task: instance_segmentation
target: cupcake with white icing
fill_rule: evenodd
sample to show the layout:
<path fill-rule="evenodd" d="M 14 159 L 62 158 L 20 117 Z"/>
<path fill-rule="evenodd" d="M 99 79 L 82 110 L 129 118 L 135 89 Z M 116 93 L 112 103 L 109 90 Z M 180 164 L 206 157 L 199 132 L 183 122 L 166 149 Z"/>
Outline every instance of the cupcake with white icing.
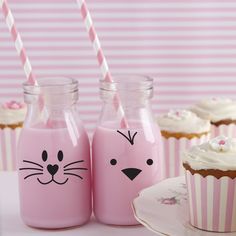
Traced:
<path fill-rule="evenodd" d="M 190 217 L 190 222 L 193 226 L 204 230 L 218 232 L 231 232 L 236 231 L 236 139 L 228 138 L 224 136 L 219 136 L 201 145 L 193 147 L 183 155 L 183 165 L 185 169 L 188 192 L 189 209 Z"/>
<path fill-rule="evenodd" d="M 26 105 L 23 103 L 18 102 L 14 101 L 10 101 L 0 105 L 0 145 L 0 171 L 3 170 L 15 170 L 16 168 L 16 148 L 19 135 L 22 128 L 26 113 Z"/>
<path fill-rule="evenodd" d="M 163 140 L 164 150 L 164 178 L 174 177 L 184 175 L 184 170 L 182 165 L 181 156 L 182 152 L 187 150 L 190 146 L 202 143 L 206 141 L 210 138 L 210 122 L 206 120 L 200 118 L 194 113 L 190 111 L 186 110 L 171 110 L 167 113 L 157 118 L 157 121 L 160 128 Z"/>
<path fill-rule="evenodd" d="M 212 125 L 212 137 L 214 137 L 220 135 L 224 135 L 228 137 L 231 137 L 236 138 L 236 101 L 234 101 L 228 98 L 209 98 L 211 99 L 206 99 L 201 101 L 189 109 L 192 111 L 197 114 L 201 118 L 210 120 Z"/>

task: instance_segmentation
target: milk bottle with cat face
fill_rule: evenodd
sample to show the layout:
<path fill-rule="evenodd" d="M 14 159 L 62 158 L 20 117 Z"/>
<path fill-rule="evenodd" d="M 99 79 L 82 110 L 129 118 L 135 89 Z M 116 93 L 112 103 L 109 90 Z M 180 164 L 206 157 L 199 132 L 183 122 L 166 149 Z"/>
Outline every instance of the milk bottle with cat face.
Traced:
<path fill-rule="evenodd" d="M 91 213 L 91 194 L 90 171 L 90 151 L 88 138 L 86 133 L 76 111 L 76 104 L 78 97 L 78 84 L 76 80 L 64 78 L 54 78 L 52 79 L 42 79 L 38 81 L 39 85 L 35 86 L 24 84 L 24 93 L 25 101 L 28 105 L 28 112 L 19 141 L 18 148 L 18 171 L 19 179 L 20 209 L 22 218 L 25 223 L 30 226 L 42 228 L 61 228 L 75 226 L 83 224 L 89 220 Z"/>
<path fill-rule="evenodd" d="M 155 183 L 162 178 L 162 165 L 161 156 L 162 152 L 160 131 L 156 123 L 153 119 L 149 101 L 152 96 L 153 90 L 153 83 L 152 78 L 135 76 L 121 76 L 114 78 L 114 83 L 101 82 L 101 97 L 103 101 L 103 107 L 98 126 L 93 136 L 92 154 L 93 160 L 94 212 L 96 217 L 99 221 L 107 224 L 124 225 L 131 225 L 138 224 L 134 217 L 131 206 L 134 198 L 138 196 L 139 191 Z M 121 101 L 128 127 L 121 127 L 121 117 L 116 108 L 113 97 L 118 92 Z"/>

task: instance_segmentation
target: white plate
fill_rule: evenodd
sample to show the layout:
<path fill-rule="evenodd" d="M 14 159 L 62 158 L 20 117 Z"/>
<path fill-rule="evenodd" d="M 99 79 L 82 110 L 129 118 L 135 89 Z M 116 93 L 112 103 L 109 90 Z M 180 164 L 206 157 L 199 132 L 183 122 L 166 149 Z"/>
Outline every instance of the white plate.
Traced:
<path fill-rule="evenodd" d="M 167 179 L 155 185 L 143 190 L 139 195 L 133 202 L 133 208 L 135 216 L 138 221 L 149 229 L 161 235 L 178 236 L 236 236 L 236 232 L 234 233 L 216 233 L 204 231 L 195 228 L 189 224 L 188 216 L 187 199 L 187 191 L 184 177 L 173 178 Z"/>

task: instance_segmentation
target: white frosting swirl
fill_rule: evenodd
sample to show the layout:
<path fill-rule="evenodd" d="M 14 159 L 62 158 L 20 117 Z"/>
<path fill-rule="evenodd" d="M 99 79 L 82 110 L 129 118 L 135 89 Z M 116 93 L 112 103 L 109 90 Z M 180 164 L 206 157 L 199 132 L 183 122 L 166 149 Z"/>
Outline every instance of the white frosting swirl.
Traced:
<path fill-rule="evenodd" d="M 184 120 L 188 119 L 191 115 L 191 112 L 186 110 L 171 110 L 167 113 L 167 117 L 175 120 Z"/>
<path fill-rule="evenodd" d="M 209 141 L 209 144 L 212 149 L 213 150 L 218 152 L 221 151 L 226 152 L 230 150 L 232 150 L 232 144 L 233 146 L 232 140 L 224 136 L 219 136 L 215 138 L 213 138 L 213 139 Z"/>
<path fill-rule="evenodd" d="M 162 131 L 166 131 L 174 133 L 178 133 L 197 134 L 202 133 L 211 131 L 210 130 L 210 122 L 206 120 L 204 120 L 200 118 L 194 113 L 190 111 L 186 110 L 171 110 L 166 114 L 157 118 L 157 121 L 159 126 Z"/>
<path fill-rule="evenodd" d="M 183 162 L 189 164 L 191 168 L 196 170 L 207 169 L 216 169 L 224 171 L 231 170 L 236 170 L 236 139 L 228 138 L 227 138 L 223 136 L 219 136 L 211 140 L 210 141 L 198 146 L 194 146 L 188 151 L 184 153 L 183 158 Z"/>
<path fill-rule="evenodd" d="M 225 98 L 209 98 L 211 99 L 206 99 L 201 101 L 189 109 L 194 112 L 200 117 L 204 119 L 208 119 L 212 121 L 212 122 L 216 122 L 227 119 L 236 120 L 236 101 L 232 101 L 231 99 Z"/>
<path fill-rule="evenodd" d="M 11 125 L 20 123 L 24 121 L 26 113 L 26 105 L 21 104 L 23 103 L 14 102 L 16 101 L 12 101 L 1 105 L 0 108 L 0 124 L 5 125 Z"/>

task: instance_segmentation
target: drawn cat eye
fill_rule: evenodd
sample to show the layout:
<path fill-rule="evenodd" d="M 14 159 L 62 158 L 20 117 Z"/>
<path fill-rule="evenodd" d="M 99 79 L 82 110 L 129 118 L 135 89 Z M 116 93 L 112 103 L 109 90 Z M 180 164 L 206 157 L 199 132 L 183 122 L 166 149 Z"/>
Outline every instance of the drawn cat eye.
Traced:
<path fill-rule="evenodd" d="M 111 159 L 110 162 L 111 165 L 116 165 L 117 164 L 117 160 L 115 159 Z"/>
<path fill-rule="evenodd" d="M 63 152 L 61 150 L 59 151 L 57 156 L 59 161 L 61 162 L 63 159 Z"/>
<path fill-rule="evenodd" d="M 146 161 L 147 165 L 152 165 L 153 164 L 153 160 L 151 159 L 149 159 Z"/>
<path fill-rule="evenodd" d="M 48 157 L 47 151 L 44 150 L 42 153 L 42 159 L 45 163 Z"/>

